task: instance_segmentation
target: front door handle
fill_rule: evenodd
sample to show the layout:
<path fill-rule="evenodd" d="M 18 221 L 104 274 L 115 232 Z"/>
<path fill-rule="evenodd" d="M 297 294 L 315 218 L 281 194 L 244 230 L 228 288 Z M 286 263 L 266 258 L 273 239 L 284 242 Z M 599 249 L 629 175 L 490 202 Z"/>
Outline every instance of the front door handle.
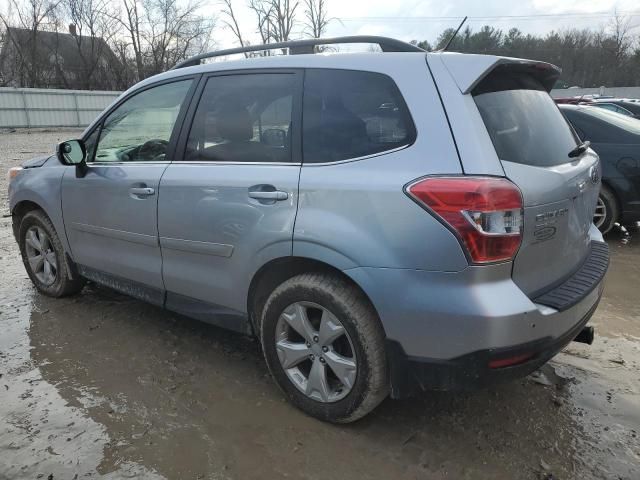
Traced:
<path fill-rule="evenodd" d="M 276 191 L 249 191 L 248 196 L 252 198 L 260 200 L 267 200 L 282 201 L 288 199 L 288 192 L 283 191 L 274 190 Z"/>
<path fill-rule="evenodd" d="M 141 196 L 150 196 L 155 194 L 155 190 L 153 188 L 149 187 L 133 187 L 129 190 L 132 195 Z"/>

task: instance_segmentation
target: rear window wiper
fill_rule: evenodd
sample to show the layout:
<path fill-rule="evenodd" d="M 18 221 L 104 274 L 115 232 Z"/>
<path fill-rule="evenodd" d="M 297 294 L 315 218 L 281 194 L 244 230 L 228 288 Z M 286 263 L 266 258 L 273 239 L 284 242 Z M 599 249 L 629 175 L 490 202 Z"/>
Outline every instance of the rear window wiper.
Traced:
<path fill-rule="evenodd" d="M 573 158 L 580 156 L 583 153 L 590 147 L 590 141 L 584 141 L 578 145 L 568 153 L 568 157 Z"/>

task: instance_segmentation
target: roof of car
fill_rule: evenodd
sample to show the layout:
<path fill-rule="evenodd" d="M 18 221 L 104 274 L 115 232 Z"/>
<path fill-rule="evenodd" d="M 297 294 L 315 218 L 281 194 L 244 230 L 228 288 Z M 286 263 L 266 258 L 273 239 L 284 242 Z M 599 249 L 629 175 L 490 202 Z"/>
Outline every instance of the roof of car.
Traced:
<path fill-rule="evenodd" d="M 501 65 L 513 65 L 517 68 L 524 67 L 535 73 L 549 92 L 562 70 L 548 63 L 531 60 L 489 55 L 467 54 L 448 52 L 427 52 L 413 45 L 392 39 L 366 36 L 368 37 L 341 37 L 337 39 L 316 39 L 287 42 L 290 53 L 293 46 L 297 48 L 298 54 L 261 56 L 246 58 L 223 60 L 222 54 L 241 54 L 244 50 L 261 51 L 266 48 L 272 49 L 284 44 L 272 44 L 205 53 L 186 60 L 172 69 L 141 81 L 131 87 L 119 97 L 127 96 L 132 92 L 150 85 L 175 78 L 206 73 L 241 70 L 323 68 L 369 71 L 386 74 L 397 80 L 411 79 L 415 77 L 415 67 L 420 62 L 424 67 L 426 56 L 431 61 L 440 61 L 449 73 L 461 92 L 466 95 L 493 69 Z M 333 43 L 378 43 L 383 50 L 382 52 L 350 53 L 327 51 L 316 53 L 299 53 L 312 45 L 322 45 L 326 42 Z M 210 63 L 198 64 L 204 58 L 214 58 Z"/>
<path fill-rule="evenodd" d="M 560 109 L 567 110 L 579 110 L 590 107 L 593 108 L 593 106 L 585 104 L 569 104 L 562 103 L 557 105 Z"/>
<path fill-rule="evenodd" d="M 489 55 L 467 54 L 448 52 L 399 52 L 353 53 L 327 52 L 312 54 L 286 55 L 278 55 L 215 61 L 199 65 L 173 69 L 149 78 L 131 87 L 136 89 L 148 84 L 175 77 L 221 71 L 273 68 L 326 68 L 363 70 L 391 74 L 404 70 L 401 65 L 413 62 L 424 62 L 425 55 L 432 59 L 440 58 L 456 82 L 463 93 L 468 93 L 487 73 L 498 65 L 509 64 L 535 65 L 539 69 L 547 69 L 555 79 L 561 70 L 548 63 L 522 59 Z"/>
<path fill-rule="evenodd" d="M 310 68 L 334 68 L 353 69 L 388 72 L 390 65 L 397 65 L 408 61 L 412 58 L 422 60 L 427 52 L 400 52 L 378 53 L 349 53 L 325 52 L 325 53 L 290 55 L 277 55 L 214 61 L 198 65 L 169 70 L 144 80 L 133 87 L 135 88 L 167 79 L 175 77 L 221 71 L 270 69 L 275 68 L 285 69 Z"/>

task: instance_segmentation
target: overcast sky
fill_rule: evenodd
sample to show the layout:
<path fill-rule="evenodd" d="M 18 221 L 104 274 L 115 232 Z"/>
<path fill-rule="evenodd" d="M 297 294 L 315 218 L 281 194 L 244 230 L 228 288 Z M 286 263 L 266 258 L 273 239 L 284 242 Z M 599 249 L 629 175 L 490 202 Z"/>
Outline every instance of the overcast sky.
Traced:
<path fill-rule="evenodd" d="M 340 19 L 332 21 L 327 31 L 327 36 L 367 34 L 389 36 L 408 41 L 415 39 L 433 42 L 441 31 L 448 27 L 455 27 L 465 15 L 470 17 L 467 24 L 475 30 L 486 24 L 506 30 L 512 27 L 517 27 L 526 33 L 544 33 L 554 29 L 581 28 L 586 27 L 599 28 L 611 21 L 614 10 L 630 16 L 633 25 L 640 25 L 640 0 L 455 0 L 451 1 L 419 0 L 327 0 L 330 16 Z M 245 36 L 253 43 L 259 43 L 259 38 L 255 33 L 255 15 L 245 7 L 247 0 L 234 0 L 234 7 Z M 217 48 L 227 48 L 239 45 L 229 30 L 222 26 L 222 16 L 218 15 L 218 26 L 214 38 Z M 216 15 L 220 8 L 216 0 L 211 0 L 205 10 Z M 302 4 L 298 15 L 302 20 Z M 640 27 L 636 27 L 635 33 L 640 33 Z M 300 31 L 294 37 L 302 36 Z"/>

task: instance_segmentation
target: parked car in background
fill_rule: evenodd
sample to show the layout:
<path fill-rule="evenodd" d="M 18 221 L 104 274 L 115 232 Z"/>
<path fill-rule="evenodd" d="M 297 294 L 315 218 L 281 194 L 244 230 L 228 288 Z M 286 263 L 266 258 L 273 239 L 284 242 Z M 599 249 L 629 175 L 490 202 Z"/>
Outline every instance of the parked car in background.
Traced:
<path fill-rule="evenodd" d="M 532 373 L 573 340 L 590 342 L 593 330 L 585 326 L 598 305 L 608 264 L 608 246 L 592 221 L 601 184 L 598 156 L 576 136 L 548 94 L 561 72 L 556 66 L 532 60 L 425 51 L 413 45 L 379 37 L 350 37 L 257 45 L 199 55 L 128 90 L 87 128 L 80 139 L 60 143 L 56 156 L 36 160 L 10 172 L 9 198 L 15 236 L 28 274 L 39 292 L 55 297 L 78 293 L 86 278 L 179 313 L 257 337 L 274 380 L 293 404 L 318 419 L 349 423 L 367 414 L 387 396 L 398 398 L 421 389 L 467 389 Z M 313 55 L 315 46 L 330 43 L 379 43 L 382 53 Z M 202 58 L 284 48 L 295 54 L 199 64 Z"/>
<path fill-rule="evenodd" d="M 560 98 L 554 98 L 554 102 L 557 104 L 578 104 L 582 101 L 581 97 L 562 97 Z"/>
<path fill-rule="evenodd" d="M 607 99 L 605 100 L 596 100 L 592 102 L 593 105 L 630 116 L 634 116 L 636 118 L 640 118 L 640 103 L 634 102 L 627 99 Z"/>
<path fill-rule="evenodd" d="M 636 115 L 631 111 L 626 108 L 615 103 L 609 102 L 594 102 L 587 105 L 589 105 L 611 111 L 619 114 L 636 118 Z"/>
<path fill-rule="evenodd" d="M 603 232 L 608 232 L 616 222 L 629 223 L 640 221 L 640 120 L 590 105 L 558 105 L 573 126 L 581 140 L 591 142 L 591 147 L 599 154 L 603 173 L 602 186 L 593 223 Z"/>

